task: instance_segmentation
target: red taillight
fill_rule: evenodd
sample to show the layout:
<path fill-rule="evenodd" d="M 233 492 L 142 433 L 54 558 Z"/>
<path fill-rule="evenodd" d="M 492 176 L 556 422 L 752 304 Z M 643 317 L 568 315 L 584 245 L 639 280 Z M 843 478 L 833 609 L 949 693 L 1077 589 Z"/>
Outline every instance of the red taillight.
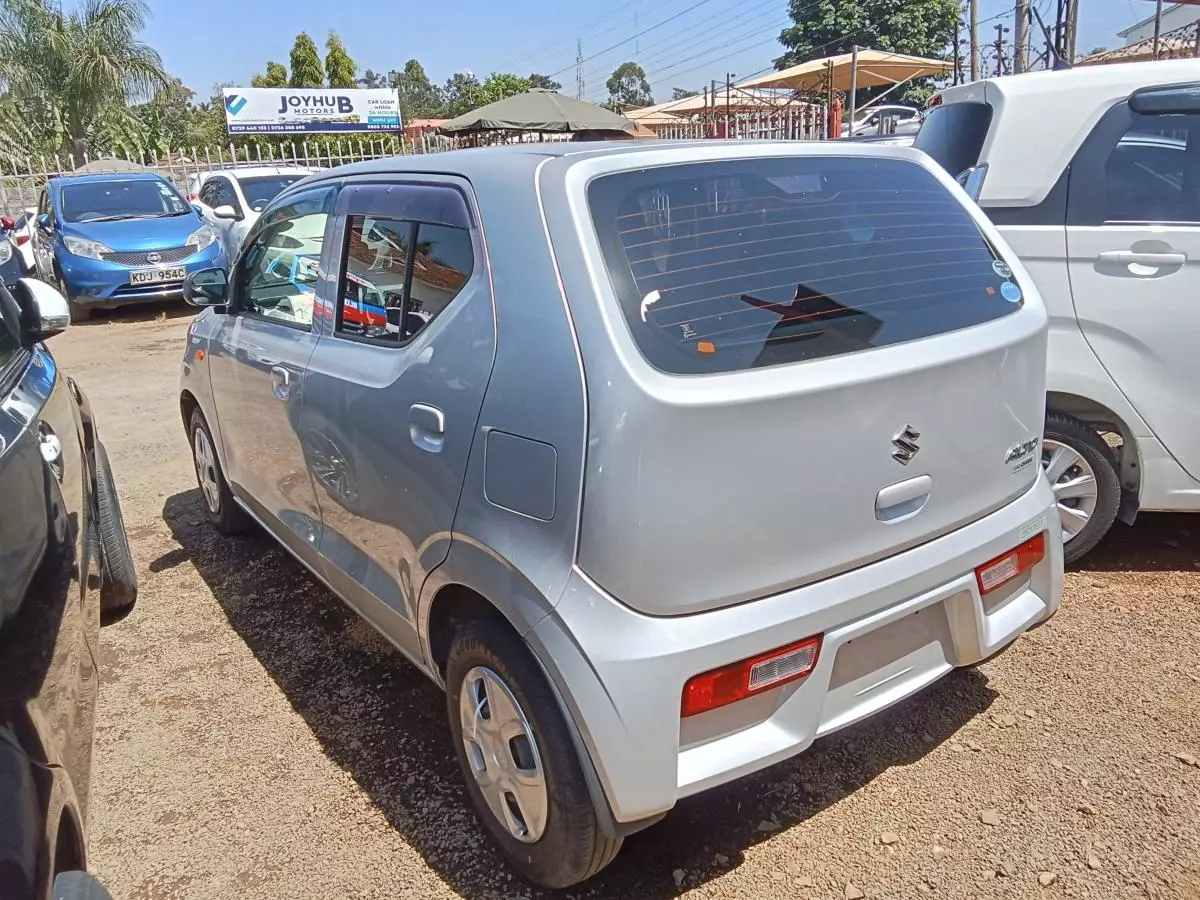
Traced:
<path fill-rule="evenodd" d="M 21 234 L 15 237 L 15 244 L 18 246 L 24 245 L 26 243 L 30 240 L 30 236 L 27 234 Z"/>
<path fill-rule="evenodd" d="M 821 637 L 817 636 L 692 677 L 685 684 L 682 695 L 681 716 L 687 717 L 715 709 L 804 677 L 811 673 L 816 664 L 821 644 Z"/>
<path fill-rule="evenodd" d="M 976 568 L 975 572 L 981 596 L 995 590 L 1031 569 L 1043 559 L 1045 554 L 1045 536 L 1043 532 L 1002 555 Z"/>
<path fill-rule="evenodd" d="M 194 201 L 198 199 L 198 194 L 191 194 L 191 193 L 187 195 L 187 200 L 188 198 L 189 202 Z"/>

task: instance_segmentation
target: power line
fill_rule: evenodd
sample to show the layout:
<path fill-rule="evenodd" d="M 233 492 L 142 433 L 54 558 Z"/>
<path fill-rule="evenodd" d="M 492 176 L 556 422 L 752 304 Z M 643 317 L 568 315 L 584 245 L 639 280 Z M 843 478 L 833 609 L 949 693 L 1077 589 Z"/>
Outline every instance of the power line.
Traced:
<path fill-rule="evenodd" d="M 628 38 L 590 56 L 580 62 L 586 62 L 630 42 L 643 35 L 659 28 L 697 8 L 706 4 L 712 0 L 699 0 L 683 10 L 651 26 L 636 33 Z M 549 77 L 554 77 L 572 68 L 572 66 L 568 66 L 553 73 Z"/>
<path fill-rule="evenodd" d="M 504 71 L 515 63 L 541 53 L 548 48 L 555 46 L 565 40 L 569 40 L 583 30 L 588 29 L 619 13 L 620 11 L 636 4 L 640 0 L 628 0 L 608 12 L 573 29 L 566 34 L 556 38 L 531 50 L 523 52 L 499 64 L 496 71 Z"/>
<path fill-rule="evenodd" d="M 650 69 L 668 64 L 673 64 L 676 60 L 672 58 L 682 50 L 677 40 L 685 33 L 699 27 L 711 27 L 711 22 L 704 21 L 673 35 L 657 46 L 662 48 L 659 52 L 651 53 L 649 57 L 644 57 L 634 60 L 649 74 Z M 767 0 L 746 11 L 746 16 L 768 7 L 778 8 L 778 0 Z M 703 35 L 693 39 L 683 48 L 684 52 L 709 39 L 712 35 Z M 750 19 L 753 22 L 760 22 L 778 16 L 775 8 L 770 13 Z M 599 70 L 595 70 L 590 74 L 597 79 L 602 74 Z M 737 5 L 742 5 L 753 0 L 741 0 Z"/>

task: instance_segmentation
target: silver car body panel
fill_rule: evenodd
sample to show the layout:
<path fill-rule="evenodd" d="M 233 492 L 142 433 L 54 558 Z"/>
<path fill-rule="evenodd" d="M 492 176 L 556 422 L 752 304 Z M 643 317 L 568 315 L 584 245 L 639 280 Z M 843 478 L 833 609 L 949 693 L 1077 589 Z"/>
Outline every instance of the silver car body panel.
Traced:
<path fill-rule="evenodd" d="M 892 156 L 932 169 L 925 157 L 907 149 L 785 144 L 639 144 L 633 146 L 535 145 L 382 160 L 322 172 L 285 191 L 276 203 L 321 184 L 440 184 L 467 197 L 476 251 L 475 292 L 429 326 L 434 343 L 439 320 L 481 342 L 473 359 L 464 346 L 445 351 L 470 371 L 462 388 L 450 379 L 400 390 L 413 361 L 365 373 L 377 350 L 315 328 L 317 366 L 305 368 L 302 397 L 320 404 L 316 414 L 342 428 L 365 428 L 348 398 L 378 391 L 371 427 L 391 426 L 399 443 L 408 434 L 406 411 L 413 402 L 438 405 L 446 415 L 448 437 L 459 433 L 451 393 L 461 391 L 460 421 L 477 409 L 458 489 L 445 471 L 381 472 L 377 499 L 386 507 L 418 502 L 418 511 L 351 514 L 317 486 L 320 517 L 401 546 L 410 569 L 372 587 L 330 543 L 317 539 L 323 553 L 300 557 L 437 682 L 441 679 L 429 639 L 430 613 L 447 588 L 468 588 L 491 602 L 525 638 L 562 700 L 609 816 L 622 824 L 654 818 L 685 796 L 801 751 L 814 739 L 909 695 L 949 669 L 985 658 L 1058 609 L 1063 561 L 1050 488 L 1031 471 L 995 473 L 1012 443 L 1040 433 L 1046 316 L 1036 291 L 991 225 L 967 203 L 981 231 L 1010 264 L 1026 298 L 1022 311 L 951 335 L 801 364 L 703 378 L 667 376 L 646 364 L 620 315 L 600 261 L 582 188 L 601 171 L 751 155 Z M 908 423 L 922 433 L 920 459 L 946 468 L 945 485 L 965 486 L 936 516 L 937 524 L 822 565 L 819 555 L 804 554 L 800 534 L 818 540 L 822 515 L 841 544 L 860 513 L 828 509 L 829 483 L 817 488 L 817 505 L 774 504 L 759 473 L 743 473 L 764 519 L 749 518 L 749 500 L 723 520 L 712 503 L 681 497 L 664 448 L 671 428 L 695 440 L 698 410 L 711 416 L 700 458 L 745 449 L 741 418 L 756 404 L 785 413 L 815 396 L 824 431 L 846 418 L 832 398 L 838 387 L 875 385 L 899 365 L 911 368 L 910 392 L 943 391 L 949 411 L 919 398 L 929 421 L 907 422 L 892 393 L 890 406 L 862 391 L 870 422 L 815 452 L 822 478 L 856 468 L 869 474 L 858 500 L 871 508 L 879 489 L 926 472 L 892 459 L 892 437 Z M 820 668 L 806 680 L 692 719 L 679 718 L 681 685 L 694 674 L 824 631 Z M 221 314 L 205 312 L 191 330 L 182 384 L 208 416 L 222 461 L 236 456 L 209 386 L 208 365 L 195 356 L 221 338 Z M 1047 534 L 1046 559 L 984 604 L 972 570 L 1037 533 Z M 957 421 L 979 430 L 959 444 L 984 488 L 967 486 L 951 452 L 926 438 Z M 763 452 L 792 454 L 809 448 L 804 422 L 768 428 Z M 723 558 L 697 537 L 704 525 L 734 546 Z M 939 384 L 933 357 L 959 368 L 961 386 Z M 522 473 L 527 489 L 498 482 L 497 461 Z M 965 205 L 965 195 L 944 175 L 939 181 Z M 638 482 L 638 461 L 660 484 Z M 258 517 L 289 546 L 270 515 Z M 439 491 L 419 504 L 421 486 Z M 340 220 L 326 244 L 338 245 Z M 490 303 L 494 320 L 475 314 Z"/>

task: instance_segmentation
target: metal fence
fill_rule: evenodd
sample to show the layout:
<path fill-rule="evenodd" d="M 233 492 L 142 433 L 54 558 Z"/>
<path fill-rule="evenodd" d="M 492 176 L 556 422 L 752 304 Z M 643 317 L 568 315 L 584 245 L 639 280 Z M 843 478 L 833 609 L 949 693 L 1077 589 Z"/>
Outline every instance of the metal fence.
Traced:
<path fill-rule="evenodd" d="M 427 135 L 415 145 L 400 144 L 393 139 L 365 138 L 316 143 L 298 142 L 289 145 L 192 147 L 161 154 L 150 151 L 122 152 L 95 160 L 86 159 L 78 166 L 69 154 L 58 157 L 32 156 L 14 160 L 8 171 L 0 175 L 0 212 L 16 217 L 22 210 L 37 207 L 41 191 L 48 179 L 95 170 L 98 166 L 111 167 L 129 163 L 131 170 L 145 170 L 161 175 L 173 183 L 186 195 L 191 195 L 201 173 L 222 169 L 268 165 L 296 165 L 314 168 L 324 168 L 404 153 L 424 153 L 443 149 L 446 142 L 434 135 Z"/>
<path fill-rule="evenodd" d="M 95 160 L 85 159 L 79 166 L 69 154 L 54 157 L 32 155 L 22 158 L 12 158 L 0 176 L 0 213 L 17 217 L 23 210 L 36 208 L 44 185 L 51 178 L 94 170 L 99 164 L 110 167 L 128 162 L 133 170 L 144 170 L 163 175 L 192 200 L 200 174 L 214 170 L 265 165 L 293 164 L 312 168 L 324 168 L 400 154 L 436 152 L 454 147 L 456 142 L 428 132 L 412 143 L 398 141 L 393 137 L 368 137 L 317 142 L 295 142 L 283 145 L 193 147 L 162 153 L 145 150 L 120 153 Z M 662 139 L 726 138 L 737 139 L 759 139 L 818 140 L 824 138 L 824 108 L 815 104 L 767 112 L 740 112 L 725 118 L 723 113 L 654 129 Z"/>
<path fill-rule="evenodd" d="M 661 138 L 676 139 L 728 138 L 735 139 L 818 140 L 825 138 L 825 107 L 821 104 L 806 104 L 801 106 L 791 106 L 781 109 L 731 112 L 727 117 L 722 111 L 700 115 L 686 121 L 647 126 Z"/>

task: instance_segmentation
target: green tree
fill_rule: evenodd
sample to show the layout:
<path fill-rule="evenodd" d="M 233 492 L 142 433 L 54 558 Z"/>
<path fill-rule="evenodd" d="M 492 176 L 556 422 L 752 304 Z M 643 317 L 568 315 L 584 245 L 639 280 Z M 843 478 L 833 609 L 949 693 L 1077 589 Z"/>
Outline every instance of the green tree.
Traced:
<path fill-rule="evenodd" d="M 691 97 L 698 96 L 701 92 L 693 90 L 689 90 L 676 87 L 672 89 L 672 100 L 679 100 Z"/>
<path fill-rule="evenodd" d="M 326 43 L 325 73 L 330 88 L 351 88 L 355 86 L 357 73 L 357 66 L 347 52 L 343 43 L 335 32 L 330 30 Z"/>
<path fill-rule="evenodd" d="M 255 74 L 251 80 L 251 86 L 260 88 L 284 88 L 288 86 L 288 70 L 283 64 L 273 61 L 267 61 L 265 74 Z"/>
<path fill-rule="evenodd" d="M 645 70 L 640 66 L 630 60 L 619 65 L 606 82 L 606 87 L 609 93 L 609 105 L 616 111 L 649 105 L 653 103 L 650 86 L 647 80 Z"/>
<path fill-rule="evenodd" d="M 67 13 L 49 0 L 0 0 L 0 91 L 44 120 L 38 129 L 56 144 L 53 151 L 68 143 L 77 164 L 83 162 L 88 149 L 89 128 L 115 109 L 128 124 L 135 118 L 126 112 L 127 104 L 148 98 L 155 90 L 169 85 L 159 54 L 137 38 L 150 15 L 144 0 L 87 0 L 80 9 Z"/>
<path fill-rule="evenodd" d="M 301 32 L 296 38 L 290 53 L 290 71 L 289 86 L 293 88 L 321 88 L 324 83 L 324 71 L 317 47 L 310 36 L 305 32 Z"/>
<path fill-rule="evenodd" d="M 480 87 L 476 99 L 475 105 L 479 106 L 524 93 L 529 91 L 531 86 L 529 79 L 509 73 L 492 73 Z"/>
<path fill-rule="evenodd" d="M 456 73 L 447 80 L 442 90 L 442 97 L 445 107 L 444 111 L 446 116 L 452 118 L 477 107 L 483 104 L 479 100 L 480 82 L 472 72 Z"/>
<path fill-rule="evenodd" d="M 933 58 L 948 59 L 957 23 L 962 13 L 959 0 L 789 0 L 789 15 L 795 24 L 784 29 L 778 38 L 787 51 L 773 62 L 780 70 L 814 58 L 850 52 L 854 45 Z M 929 86 L 910 82 L 900 93 L 904 98 L 911 99 L 930 90 Z M 860 103 L 879 90 L 860 90 Z"/>
<path fill-rule="evenodd" d="M 528 77 L 529 87 L 555 91 L 561 90 L 562 84 L 553 80 L 547 75 L 535 73 L 531 73 Z"/>
<path fill-rule="evenodd" d="M 396 79 L 396 89 L 398 93 L 402 119 L 405 123 L 415 118 L 437 117 L 442 112 L 442 99 L 437 87 L 432 84 L 420 62 L 415 59 L 409 59 Z"/>

